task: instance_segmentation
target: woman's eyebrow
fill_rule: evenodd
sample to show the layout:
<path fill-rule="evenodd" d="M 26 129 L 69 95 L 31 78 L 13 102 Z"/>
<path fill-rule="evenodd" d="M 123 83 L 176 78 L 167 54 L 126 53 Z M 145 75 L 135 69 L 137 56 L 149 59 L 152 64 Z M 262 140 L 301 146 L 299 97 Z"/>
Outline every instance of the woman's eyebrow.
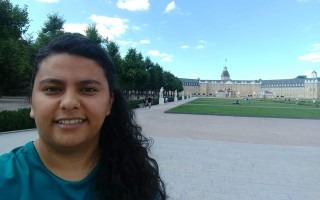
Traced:
<path fill-rule="evenodd" d="M 92 79 L 85 79 L 87 80 L 83 80 L 79 81 L 79 84 L 82 85 L 95 84 L 102 85 L 99 81 Z"/>
<path fill-rule="evenodd" d="M 43 83 L 48 83 L 57 84 L 61 85 L 65 83 L 65 81 L 59 79 L 53 78 L 47 78 L 42 80 L 41 79 L 40 84 Z M 78 85 L 84 85 L 93 84 L 102 85 L 101 82 L 98 81 L 94 79 L 84 79 L 86 80 L 82 80 L 78 81 Z"/>
<path fill-rule="evenodd" d="M 47 78 L 42 80 L 41 79 L 40 84 L 43 83 L 49 83 L 58 84 L 62 84 L 65 82 L 63 81 L 58 79 L 52 78 Z"/>

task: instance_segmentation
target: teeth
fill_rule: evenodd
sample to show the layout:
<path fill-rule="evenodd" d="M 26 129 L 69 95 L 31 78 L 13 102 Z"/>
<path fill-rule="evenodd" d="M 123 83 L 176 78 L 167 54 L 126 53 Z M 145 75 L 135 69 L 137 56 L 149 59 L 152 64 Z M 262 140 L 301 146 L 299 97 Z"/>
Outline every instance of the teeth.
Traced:
<path fill-rule="evenodd" d="M 59 120 L 58 123 L 61 124 L 67 124 L 65 125 L 73 124 L 77 124 L 83 122 L 83 119 L 76 119 L 72 120 Z"/>

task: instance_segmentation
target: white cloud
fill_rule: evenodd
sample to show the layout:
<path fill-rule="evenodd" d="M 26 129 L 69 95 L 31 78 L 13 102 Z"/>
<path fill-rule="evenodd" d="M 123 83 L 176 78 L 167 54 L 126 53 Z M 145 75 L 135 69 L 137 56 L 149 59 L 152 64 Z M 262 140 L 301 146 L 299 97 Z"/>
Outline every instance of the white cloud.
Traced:
<path fill-rule="evenodd" d="M 196 43 L 198 44 L 194 47 L 191 47 L 197 49 L 202 49 L 206 48 L 207 44 L 208 43 L 204 40 L 200 40 Z M 188 45 L 184 44 L 179 47 L 182 49 L 187 49 L 192 48 Z"/>
<path fill-rule="evenodd" d="M 151 43 L 150 40 L 140 40 L 140 42 L 138 43 L 143 44 L 150 44 Z"/>
<path fill-rule="evenodd" d="M 172 60 L 172 58 L 170 57 L 165 57 L 161 59 L 162 61 L 167 62 L 171 62 Z"/>
<path fill-rule="evenodd" d="M 205 47 L 206 46 L 200 44 L 196 46 L 196 49 L 204 49 Z"/>
<path fill-rule="evenodd" d="M 162 61 L 167 62 L 173 61 L 172 60 L 172 56 L 166 53 L 161 53 L 157 50 L 151 50 L 147 52 L 149 53 L 148 54 L 155 57 L 160 57 Z"/>
<path fill-rule="evenodd" d="M 167 13 L 168 13 L 176 8 L 175 2 L 173 1 L 171 1 L 166 7 L 164 12 Z"/>
<path fill-rule="evenodd" d="M 312 53 L 306 54 L 299 57 L 298 56 L 298 60 L 307 61 L 307 62 L 316 63 L 320 62 L 320 43 L 316 43 L 311 45 L 311 49 Z"/>
<path fill-rule="evenodd" d="M 124 46 L 128 47 L 135 48 L 139 45 L 149 44 L 152 43 L 148 40 L 141 40 L 138 42 L 136 42 L 128 40 L 116 40 L 116 41 L 120 46 L 124 47 Z"/>
<path fill-rule="evenodd" d="M 129 45 L 131 42 L 124 40 L 117 40 L 116 42 L 122 46 Z"/>
<path fill-rule="evenodd" d="M 131 29 L 134 30 L 138 31 L 142 30 L 142 28 L 138 26 L 131 26 Z"/>
<path fill-rule="evenodd" d="M 198 42 L 198 46 L 197 44 L 196 49 L 202 49 L 206 48 L 207 42 L 204 40 L 199 40 Z"/>
<path fill-rule="evenodd" d="M 122 47 L 127 46 L 125 47 L 135 48 L 139 45 L 137 44 L 139 43 L 128 40 L 116 40 L 117 43 Z"/>
<path fill-rule="evenodd" d="M 116 40 L 116 42 L 122 46 L 126 46 L 133 47 L 133 48 L 137 46 L 137 42 L 135 42 L 127 40 Z"/>
<path fill-rule="evenodd" d="M 117 37 L 119 37 L 123 34 L 125 33 L 128 28 L 128 24 L 127 26 L 128 20 L 126 19 L 124 19 L 116 17 L 109 17 L 103 16 L 91 15 L 90 18 L 96 25 L 97 28 L 99 33 L 100 34 L 105 37 L 107 37 L 112 40 Z"/>
<path fill-rule="evenodd" d="M 185 49 L 187 49 L 191 47 L 187 45 L 186 45 L 181 45 L 180 48 Z"/>
<path fill-rule="evenodd" d="M 161 54 L 158 50 L 151 50 L 147 52 L 149 53 L 147 54 L 158 57 L 165 56 L 165 54 Z"/>
<path fill-rule="evenodd" d="M 198 44 L 206 45 L 207 43 L 208 42 L 204 40 L 200 40 L 199 39 Z"/>
<path fill-rule="evenodd" d="M 312 51 L 320 51 L 320 43 L 316 43 L 312 45 Z"/>
<path fill-rule="evenodd" d="M 58 0 L 37 0 L 38 2 L 47 3 L 57 3 L 60 1 Z"/>
<path fill-rule="evenodd" d="M 131 11 L 135 11 L 148 10 L 150 6 L 149 0 L 118 0 L 117 4 L 118 8 L 123 9 L 125 9 Z"/>
<path fill-rule="evenodd" d="M 91 15 L 90 18 L 96 25 L 96 27 L 98 31 L 98 33 L 104 37 L 109 37 L 107 38 L 113 40 L 118 37 L 125 33 L 128 28 L 127 24 L 128 20 L 115 17 L 115 18 L 103 16 Z M 74 24 L 70 23 L 68 24 L 64 24 L 64 30 L 67 32 L 80 33 L 84 35 L 85 35 L 85 29 L 87 28 L 88 24 Z"/>
<path fill-rule="evenodd" d="M 86 29 L 88 25 L 86 24 L 72 24 L 68 23 L 70 24 L 65 24 L 63 25 L 64 31 L 69 32 L 75 33 L 79 33 L 85 35 L 85 29 Z"/>
<path fill-rule="evenodd" d="M 320 62 L 320 52 L 316 52 L 308 54 L 298 57 L 298 60 L 306 61 L 309 62 L 316 63 Z"/>

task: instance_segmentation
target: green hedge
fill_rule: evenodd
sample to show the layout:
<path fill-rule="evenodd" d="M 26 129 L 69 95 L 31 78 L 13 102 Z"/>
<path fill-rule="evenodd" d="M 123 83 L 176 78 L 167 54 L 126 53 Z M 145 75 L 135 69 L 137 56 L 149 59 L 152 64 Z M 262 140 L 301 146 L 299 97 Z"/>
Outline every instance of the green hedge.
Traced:
<path fill-rule="evenodd" d="M 313 100 L 309 101 L 298 101 L 295 103 L 299 105 L 310 106 L 319 107 L 319 102 L 318 101 L 314 103 L 311 101 Z"/>
<path fill-rule="evenodd" d="M 168 102 L 174 102 L 174 97 L 168 97 Z"/>
<path fill-rule="evenodd" d="M 34 120 L 30 118 L 29 114 L 30 112 L 30 108 L 25 108 L 23 109 L 19 109 L 16 111 L 4 111 L 0 112 L 0 132 L 10 131 L 17 130 L 21 130 L 26 129 L 35 128 L 35 124 Z"/>
<path fill-rule="evenodd" d="M 139 100 L 131 100 L 127 101 L 130 108 L 135 109 L 135 108 L 139 108 L 139 103 L 143 103 L 143 100 L 141 99 Z"/>
<path fill-rule="evenodd" d="M 129 100 L 127 101 L 130 108 L 132 109 L 139 108 L 139 104 L 142 103 L 143 103 L 143 99 L 139 99 L 135 100 Z M 152 98 L 152 105 L 156 105 L 159 104 L 159 100 L 158 98 L 154 98 L 153 100 Z"/>
<path fill-rule="evenodd" d="M 154 98 L 152 101 L 152 105 L 158 105 L 159 103 L 159 98 Z"/>
<path fill-rule="evenodd" d="M 304 99 L 297 101 L 293 98 L 289 100 L 277 99 L 256 99 L 259 101 L 269 102 L 276 103 L 293 104 L 301 105 L 306 106 L 316 107 L 320 107 L 320 102 L 317 100 L 314 104 L 312 100 L 313 99 Z"/>

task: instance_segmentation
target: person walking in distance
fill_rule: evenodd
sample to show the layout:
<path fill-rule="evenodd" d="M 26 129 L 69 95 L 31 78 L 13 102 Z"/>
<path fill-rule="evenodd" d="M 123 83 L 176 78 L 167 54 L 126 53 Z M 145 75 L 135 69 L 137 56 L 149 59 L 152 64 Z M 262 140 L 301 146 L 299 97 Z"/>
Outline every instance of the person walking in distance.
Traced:
<path fill-rule="evenodd" d="M 150 97 L 148 97 L 147 101 L 148 99 L 148 106 L 150 110 L 151 108 L 152 102 L 152 98 Z"/>

